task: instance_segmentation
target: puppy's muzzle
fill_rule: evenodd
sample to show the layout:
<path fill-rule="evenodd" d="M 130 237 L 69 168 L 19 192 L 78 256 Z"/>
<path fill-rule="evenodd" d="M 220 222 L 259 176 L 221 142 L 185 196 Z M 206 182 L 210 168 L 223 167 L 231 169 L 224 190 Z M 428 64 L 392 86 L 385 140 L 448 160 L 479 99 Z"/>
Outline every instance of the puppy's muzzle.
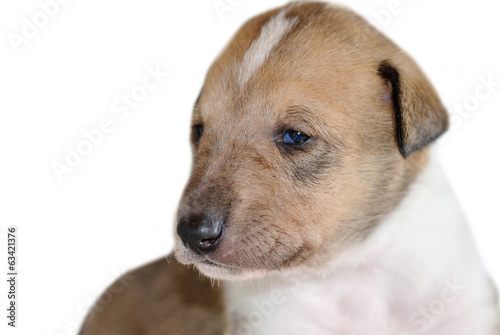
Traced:
<path fill-rule="evenodd" d="M 196 215 L 191 215 L 179 218 L 177 228 L 177 232 L 183 243 L 186 247 L 199 254 L 203 255 L 215 250 L 218 246 L 223 234 L 224 226 L 224 221 L 209 215 L 198 214 Z"/>

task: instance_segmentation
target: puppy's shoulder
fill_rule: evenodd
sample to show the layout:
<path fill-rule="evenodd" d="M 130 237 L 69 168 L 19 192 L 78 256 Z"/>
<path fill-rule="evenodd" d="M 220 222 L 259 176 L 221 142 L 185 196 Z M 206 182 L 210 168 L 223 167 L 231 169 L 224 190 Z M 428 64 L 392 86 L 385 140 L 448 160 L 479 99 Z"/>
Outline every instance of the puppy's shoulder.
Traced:
<path fill-rule="evenodd" d="M 166 258 L 162 258 L 125 274 L 110 285 L 97 301 L 84 322 L 80 335 L 118 335 L 179 334 L 177 335 L 189 334 L 210 335 L 223 333 L 225 322 L 222 293 L 222 288 L 212 285 L 209 279 L 203 278 L 196 269 L 189 268 L 178 263 L 172 255 Z"/>

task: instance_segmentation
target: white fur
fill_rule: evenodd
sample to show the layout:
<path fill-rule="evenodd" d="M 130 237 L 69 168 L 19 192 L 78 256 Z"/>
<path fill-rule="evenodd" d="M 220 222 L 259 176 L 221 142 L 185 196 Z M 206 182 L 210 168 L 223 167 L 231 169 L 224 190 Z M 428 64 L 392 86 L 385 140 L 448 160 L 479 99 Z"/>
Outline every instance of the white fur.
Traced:
<path fill-rule="evenodd" d="M 279 14 L 274 17 L 272 17 L 266 25 L 262 27 L 260 36 L 255 40 L 252 43 L 250 47 L 245 54 L 242 62 L 239 67 L 239 84 L 242 89 L 248 81 L 267 60 L 271 52 L 278 44 L 282 39 L 293 27 L 298 22 L 298 18 L 286 19 L 285 17 L 287 10 L 282 10 Z"/>
<path fill-rule="evenodd" d="M 397 209 L 388 216 L 366 241 L 345 251 L 328 265 L 328 270 L 320 274 L 305 274 L 299 277 L 278 275 L 259 281 L 225 282 L 226 301 L 230 314 L 240 328 L 231 334 L 243 334 L 274 335 L 279 334 L 296 335 L 412 335 L 416 334 L 433 335 L 498 335 L 498 328 L 494 328 L 498 318 L 493 289 L 478 257 L 461 211 L 439 167 L 433 162 L 420 177 Z"/>

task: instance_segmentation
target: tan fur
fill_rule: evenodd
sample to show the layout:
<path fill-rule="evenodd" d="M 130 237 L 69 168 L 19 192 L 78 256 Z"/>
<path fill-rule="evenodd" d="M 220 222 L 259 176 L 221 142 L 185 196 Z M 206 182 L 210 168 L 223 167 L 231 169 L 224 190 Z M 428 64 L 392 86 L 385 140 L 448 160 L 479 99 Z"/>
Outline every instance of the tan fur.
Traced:
<path fill-rule="evenodd" d="M 286 17 L 296 23 L 275 46 L 266 61 L 240 86 L 238 69 L 251 45 L 260 35 L 262 27 L 283 8 L 264 13 L 246 23 L 211 67 L 193 113 L 193 126 L 203 124 L 204 132 L 199 143 L 193 143 L 194 160 L 192 173 L 179 208 L 179 217 L 193 213 L 213 213 L 224 216 L 226 226 L 220 246 L 206 257 L 198 255 L 185 248 L 177 236 L 175 255 L 182 264 L 194 264 L 203 274 L 220 279 L 240 279 L 260 277 L 272 272 L 316 269 L 347 247 L 363 240 L 398 203 L 427 161 L 428 151 L 426 146 L 447 128 L 447 116 L 433 88 L 414 62 L 396 46 L 358 16 L 347 10 L 315 2 L 286 5 Z M 196 280 L 199 275 L 174 265 L 156 263 L 135 273 L 139 280 L 85 328 L 82 334 L 215 334 L 223 318 L 218 294 L 208 283 Z M 288 150 L 278 142 L 286 129 L 301 130 L 314 139 L 302 150 Z M 189 286 L 204 302 L 208 294 L 218 303 L 196 307 L 196 299 L 182 288 Z M 195 330 L 180 316 L 185 314 L 203 326 Z M 137 299 L 144 308 L 137 308 Z M 163 292 L 157 300 L 157 291 Z M 217 318 L 213 311 L 221 313 Z M 179 273 L 184 274 L 179 282 Z"/>
<path fill-rule="evenodd" d="M 406 159 L 400 154 L 395 136 L 394 107 L 382 98 L 392 88 L 379 73 L 379 66 L 386 61 L 396 66 L 401 77 L 401 101 L 404 109 L 403 118 L 407 136 L 403 142 L 418 140 L 412 126 L 428 114 L 438 114 L 435 137 L 446 128 L 446 114 L 430 85 L 415 64 L 392 43 L 350 11 L 342 9 L 325 10 L 323 2 L 289 6 L 287 17 L 299 20 L 290 33 L 279 43 L 268 60 L 247 83 L 243 90 L 238 86 L 234 64 L 242 63 L 245 52 L 264 24 L 280 10 L 267 13 L 250 21 L 236 36 L 233 42 L 211 68 L 193 116 L 193 125 L 203 123 L 205 131 L 198 148 L 194 147 L 195 157 L 193 172 L 180 206 L 179 217 L 191 212 L 228 212 L 225 237 L 220 247 L 207 257 L 209 261 L 223 265 L 198 264 L 203 259 L 177 243 L 176 254 L 181 262 L 197 264 L 205 274 L 223 278 L 259 276 L 266 272 L 300 266 L 317 267 L 347 245 L 364 237 L 376 223 L 396 205 L 417 173 L 426 162 L 426 150 L 415 152 Z M 304 152 L 283 153 L 274 142 L 276 129 L 299 129 L 315 138 L 313 145 Z M 427 130 L 415 125 L 421 134 Z M 409 101 L 418 97 L 418 102 Z"/>

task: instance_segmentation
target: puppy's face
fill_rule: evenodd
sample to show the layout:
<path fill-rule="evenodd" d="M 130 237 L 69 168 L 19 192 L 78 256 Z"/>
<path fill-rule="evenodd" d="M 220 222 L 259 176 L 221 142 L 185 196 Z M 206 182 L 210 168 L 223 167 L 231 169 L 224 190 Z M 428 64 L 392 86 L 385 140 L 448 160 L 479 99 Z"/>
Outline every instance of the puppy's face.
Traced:
<path fill-rule="evenodd" d="M 193 171 L 179 207 L 175 254 L 182 263 L 195 264 L 202 273 L 219 279 L 243 279 L 263 276 L 270 272 L 319 266 L 342 250 L 366 237 L 382 218 L 395 207 L 426 160 L 426 150 L 422 149 L 447 128 L 446 114 L 432 88 L 415 64 L 395 46 L 352 12 L 319 3 L 310 2 L 289 5 L 254 18 L 241 29 L 211 68 L 193 113 L 191 138 L 194 155 Z"/>

